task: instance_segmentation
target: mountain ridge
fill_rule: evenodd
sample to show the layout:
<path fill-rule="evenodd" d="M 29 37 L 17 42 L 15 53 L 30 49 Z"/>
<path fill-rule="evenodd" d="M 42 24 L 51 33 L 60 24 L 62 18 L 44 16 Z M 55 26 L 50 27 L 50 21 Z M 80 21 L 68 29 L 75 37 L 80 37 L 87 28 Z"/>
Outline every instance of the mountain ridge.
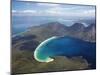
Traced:
<path fill-rule="evenodd" d="M 25 33 L 25 35 L 29 35 L 27 34 L 32 35 L 38 35 L 36 36 L 40 37 L 40 35 L 44 37 L 44 35 L 48 35 L 48 36 L 50 35 L 55 36 L 53 35 L 60 36 L 69 36 L 74 37 L 85 40 L 86 41 L 95 42 L 95 37 L 94 39 L 95 35 L 95 32 L 96 34 L 95 29 L 95 24 L 91 25 L 87 27 L 86 28 L 83 24 L 79 23 L 75 23 L 71 26 L 67 26 L 59 22 L 52 22 L 44 24 L 43 24 L 39 26 L 34 26 L 30 28 L 28 32 Z M 93 37 L 93 38 L 92 40 L 89 36 Z M 84 36 L 88 36 L 88 40 L 86 37 Z M 90 34 L 88 33 L 93 32 Z"/>
<path fill-rule="evenodd" d="M 51 22 L 53 23 L 48 23 L 40 25 L 41 26 L 36 26 L 32 27 L 25 32 L 12 38 L 13 49 L 14 48 L 20 50 L 29 50 L 31 51 L 37 47 L 40 43 L 46 39 L 47 39 L 53 36 L 66 36 L 75 38 L 80 39 L 84 41 L 92 42 L 96 42 L 96 36 L 95 36 L 96 34 L 95 29 L 95 25 L 93 24 L 87 27 L 86 28 L 83 24 L 79 23 L 75 23 L 71 26 L 65 26 L 65 25 L 58 22 Z"/>

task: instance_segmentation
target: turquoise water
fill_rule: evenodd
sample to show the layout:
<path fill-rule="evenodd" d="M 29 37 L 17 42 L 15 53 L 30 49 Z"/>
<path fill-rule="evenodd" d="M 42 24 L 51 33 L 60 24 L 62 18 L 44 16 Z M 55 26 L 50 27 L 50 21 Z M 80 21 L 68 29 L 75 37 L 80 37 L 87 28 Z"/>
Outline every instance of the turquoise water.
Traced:
<path fill-rule="evenodd" d="M 69 57 L 82 56 L 86 59 L 87 59 L 88 62 L 95 63 L 96 53 L 96 44 L 94 43 L 92 43 L 80 40 L 75 38 L 67 37 L 58 37 L 54 36 L 54 37 L 49 38 L 41 43 L 36 49 L 34 53 L 34 56 L 37 61 L 42 62 L 50 62 L 54 60 L 53 57 L 56 56 L 64 56 Z"/>

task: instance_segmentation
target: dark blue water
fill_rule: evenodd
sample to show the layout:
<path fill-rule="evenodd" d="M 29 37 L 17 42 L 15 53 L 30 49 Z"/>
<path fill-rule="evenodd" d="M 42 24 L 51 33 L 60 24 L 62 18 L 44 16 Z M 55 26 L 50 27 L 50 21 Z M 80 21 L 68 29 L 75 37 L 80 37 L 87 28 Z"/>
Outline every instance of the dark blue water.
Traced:
<path fill-rule="evenodd" d="M 43 41 L 41 45 L 40 43 L 40 46 L 36 49 L 35 53 L 37 54 L 35 56 L 37 61 L 37 58 L 39 62 L 39 59 L 41 63 L 41 61 L 44 62 L 49 62 L 49 60 L 53 59 L 50 57 L 59 56 L 74 57 L 79 56 L 83 56 L 83 58 L 87 60 L 90 65 L 91 63 L 91 68 L 95 68 L 96 66 L 96 44 L 94 43 L 92 43 L 80 40 L 75 38 L 67 37 L 52 37 L 52 39 L 51 37 L 49 41 L 49 39 L 45 41 L 44 40 L 44 44 Z"/>

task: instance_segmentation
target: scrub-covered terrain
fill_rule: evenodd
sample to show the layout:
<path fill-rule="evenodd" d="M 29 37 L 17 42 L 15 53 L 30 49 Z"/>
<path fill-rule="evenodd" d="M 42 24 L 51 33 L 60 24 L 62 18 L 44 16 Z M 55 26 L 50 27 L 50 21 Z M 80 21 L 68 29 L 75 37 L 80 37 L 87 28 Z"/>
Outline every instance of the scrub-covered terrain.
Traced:
<path fill-rule="evenodd" d="M 95 36 L 96 32 L 95 31 L 95 24 L 91 24 L 87 27 L 86 28 L 83 24 L 79 23 L 76 23 L 71 26 L 65 26 L 65 25 L 58 22 L 49 22 L 51 23 L 46 23 L 42 25 L 38 26 L 34 26 L 30 28 L 25 32 L 17 35 L 13 37 L 12 38 L 12 60 L 11 65 L 12 63 L 12 72 L 13 74 L 24 73 L 28 73 L 45 72 L 60 71 L 77 70 L 90 69 L 90 65 L 92 65 L 88 63 L 87 60 L 82 57 L 83 56 L 73 57 L 69 58 L 64 56 L 60 56 L 54 57 L 55 60 L 51 62 L 45 63 L 47 62 L 39 62 L 35 60 L 33 55 L 34 53 L 34 51 L 39 44 L 46 39 L 51 37 L 54 36 L 68 36 L 90 42 L 95 42 L 93 43 L 97 42 L 94 40 L 96 39 Z"/>

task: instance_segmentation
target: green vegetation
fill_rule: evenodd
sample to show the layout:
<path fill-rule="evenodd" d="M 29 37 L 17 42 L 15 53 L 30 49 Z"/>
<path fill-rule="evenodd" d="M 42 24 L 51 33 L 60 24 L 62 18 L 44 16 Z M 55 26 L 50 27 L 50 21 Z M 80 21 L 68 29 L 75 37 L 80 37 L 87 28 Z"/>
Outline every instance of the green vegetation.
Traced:
<path fill-rule="evenodd" d="M 57 22 L 51 22 L 53 23 L 48 23 L 43 25 L 32 27 L 26 32 L 14 38 L 12 38 L 12 62 L 11 64 L 12 68 L 12 72 L 13 74 L 30 73 L 44 72 L 59 71 L 75 70 L 88 69 L 89 67 L 89 65 L 86 60 L 81 57 L 77 57 L 69 58 L 62 56 L 54 57 L 55 60 L 53 62 L 45 63 L 41 63 L 35 60 L 33 56 L 33 52 L 37 46 L 38 46 L 41 41 L 43 41 L 48 38 L 52 36 L 69 36 L 78 38 L 86 41 L 95 42 L 95 25 L 94 25 L 87 27 L 83 27 L 83 25 L 79 23 L 77 23 L 70 27 L 68 27 L 64 25 Z"/>
<path fill-rule="evenodd" d="M 55 60 L 53 62 L 45 63 L 41 63 L 35 60 L 33 56 L 32 58 L 32 55 L 33 53 L 29 51 L 18 51 L 18 50 L 15 52 L 13 52 L 12 59 L 12 73 L 16 74 L 25 73 L 29 73 L 44 72 L 58 71 L 71 70 L 75 70 L 79 69 L 77 70 L 86 69 L 88 68 L 88 63 L 85 61 L 87 60 L 85 60 L 80 57 L 75 58 L 71 58 L 69 59 L 63 56 L 54 57 Z"/>

